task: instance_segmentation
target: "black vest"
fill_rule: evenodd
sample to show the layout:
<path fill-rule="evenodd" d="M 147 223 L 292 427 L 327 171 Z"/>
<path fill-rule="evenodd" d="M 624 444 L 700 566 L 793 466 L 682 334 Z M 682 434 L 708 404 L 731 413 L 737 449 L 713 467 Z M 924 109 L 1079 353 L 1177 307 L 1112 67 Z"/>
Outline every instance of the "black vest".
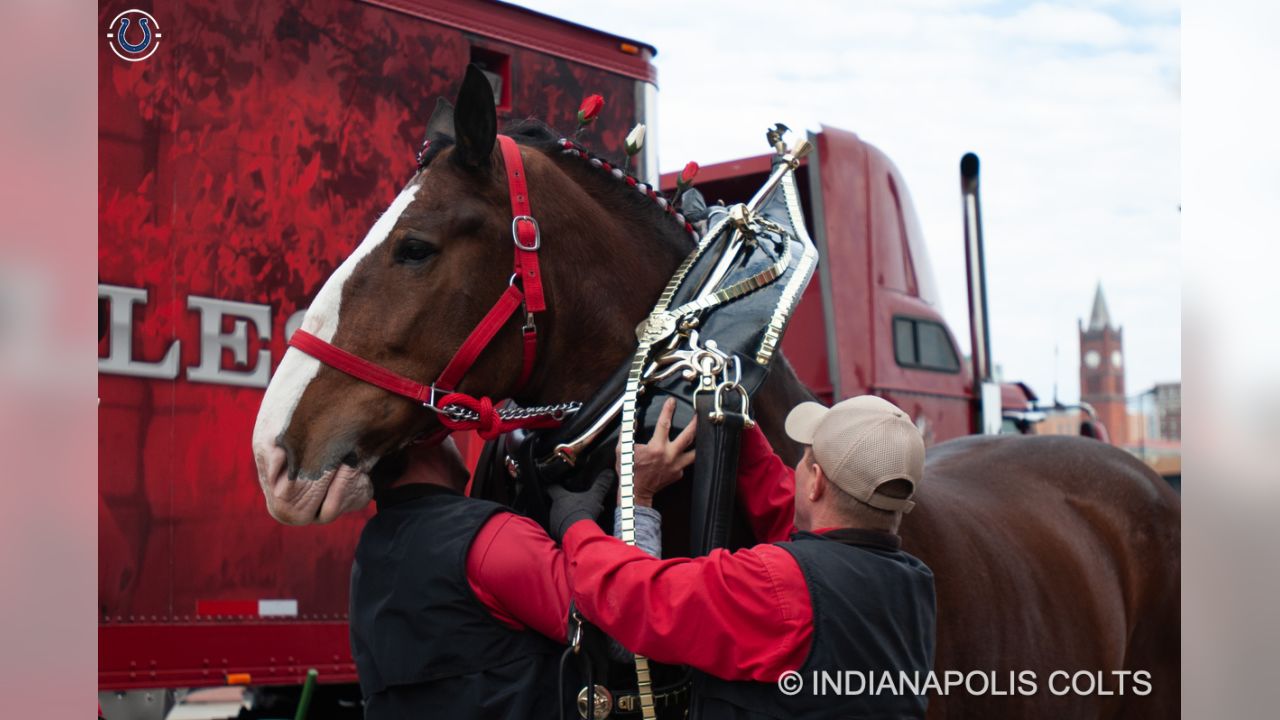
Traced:
<path fill-rule="evenodd" d="M 820 683 L 814 692 L 815 672 L 826 671 L 859 692 L 859 684 L 844 671 L 859 671 L 870 681 L 890 671 L 896 679 L 899 671 L 918 672 L 921 687 L 933 665 L 935 630 L 935 598 L 932 572 L 921 561 L 899 549 L 896 537 L 882 533 L 845 529 L 823 535 L 801 532 L 780 545 L 794 557 L 803 573 L 813 607 L 813 631 L 811 652 L 800 669 L 801 691 L 791 696 L 784 695 L 777 683 L 729 682 L 698 672 L 694 690 L 694 717 L 700 720 L 785 718 L 789 720 L 844 718 L 883 720 L 924 717 L 928 696 L 837 692 L 833 685 Z"/>
<path fill-rule="evenodd" d="M 557 716 L 557 663 L 560 647 L 534 631 L 516 632 L 496 621 L 471 591 L 466 574 L 466 556 L 476 534 L 489 517 L 505 508 L 495 503 L 465 497 L 436 486 L 414 485 L 390 491 L 362 532 L 353 566 L 350 599 L 351 644 L 364 698 L 366 720 L 413 718 L 467 719 L 546 718 Z"/>

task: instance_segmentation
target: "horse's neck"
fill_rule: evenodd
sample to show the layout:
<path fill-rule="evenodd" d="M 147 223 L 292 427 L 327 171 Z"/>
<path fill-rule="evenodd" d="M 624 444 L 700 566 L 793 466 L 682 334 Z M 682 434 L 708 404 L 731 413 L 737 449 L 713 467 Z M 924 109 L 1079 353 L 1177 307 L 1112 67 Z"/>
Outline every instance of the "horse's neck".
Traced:
<path fill-rule="evenodd" d="M 544 266 L 544 272 L 554 280 L 556 306 L 548 330 L 548 347 L 538 349 L 545 358 L 533 385 L 537 403 L 588 399 L 636 349 L 635 327 L 649 312 L 683 256 L 683 251 L 673 246 L 667 230 L 656 223 L 672 221 L 661 216 L 636 218 L 636 207 L 614 207 L 618 202 L 617 193 L 601 192 L 589 176 L 578 180 L 579 187 L 593 200 L 590 207 L 575 207 L 572 216 L 561 220 L 560 239 L 581 250 L 564 255 L 578 258 L 554 268 Z"/>

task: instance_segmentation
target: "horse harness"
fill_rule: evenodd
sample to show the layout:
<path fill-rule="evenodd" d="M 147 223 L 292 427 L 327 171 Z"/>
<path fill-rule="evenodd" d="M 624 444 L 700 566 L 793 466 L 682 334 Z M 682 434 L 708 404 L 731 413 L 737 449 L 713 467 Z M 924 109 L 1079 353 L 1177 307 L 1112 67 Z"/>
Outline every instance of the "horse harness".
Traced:
<path fill-rule="evenodd" d="M 513 138 L 499 134 L 512 208 L 513 274 L 507 289 L 469 335 L 433 384 L 418 383 L 299 329 L 290 338 L 289 345 L 348 375 L 417 402 L 438 414 L 444 428 L 433 440 L 458 430 L 475 430 L 487 441 L 506 435 L 497 447 L 505 448 L 505 466 L 512 479 L 530 488 L 531 515 L 545 524 L 545 485 L 565 482 L 584 458 L 610 448 L 615 437 L 619 446 L 620 533 L 624 542 L 635 546 L 634 453 L 638 423 L 653 427 L 662 403 L 640 400 L 669 394 L 681 402 L 677 424 L 698 415 L 691 515 L 692 549 L 696 556 L 726 545 L 732 510 L 741 429 L 752 426 L 748 400 L 764 379 L 791 314 L 816 265 L 817 253 L 805 229 L 793 172 L 812 147 L 804 138 L 787 151 L 779 142 L 770 177 L 748 204 L 714 208 L 707 214 L 708 229 L 675 272 L 646 320 L 637 329 L 637 349 L 633 356 L 585 406 L 578 402 L 523 408 L 511 403 L 498 409 L 489 397 L 475 397 L 455 390 L 465 374 L 517 309 L 524 307 L 522 370 L 514 394 L 527 383 L 537 356 L 536 314 L 547 310 L 538 258 L 542 235 L 530 209 L 526 176 L 518 147 Z M 613 693 L 595 682 L 602 655 L 598 633 L 573 610 L 566 658 L 578 654 L 587 682 L 578 697 L 579 714 L 585 718 L 635 715 L 654 720 L 658 709 L 688 707 L 689 675 L 665 687 L 654 688 L 646 658 L 635 655 L 636 692 Z M 561 139 L 562 152 L 583 156 L 586 151 Z M 713 312 L 733 302 L 734 312 Z M 473 493 L 484 485 L 478 473 Z M 592 165 L 613 170 L 591 157 Z"/>

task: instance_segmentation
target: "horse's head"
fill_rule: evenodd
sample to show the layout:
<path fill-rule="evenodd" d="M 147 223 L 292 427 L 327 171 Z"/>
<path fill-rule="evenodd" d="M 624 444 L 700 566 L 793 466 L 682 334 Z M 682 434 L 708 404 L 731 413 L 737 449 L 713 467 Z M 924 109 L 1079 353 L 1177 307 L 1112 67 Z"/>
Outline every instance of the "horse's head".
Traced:
<path fill-rule="evenodd" d="M 405 377 L 428 383 L 435 379 L 510 282 L 513 261 L 512 210 L 501 152 L 495 152 L 496 117 L 491 88 L 478 70 L 469 68 L 454 109 L 443 102 L 429 124 L 429 145 L 420 168 L 352 254 L 331 274 L 307 312 L 300 328 L 320 339 Z M 664 244 L 635 231 L 638 212 L 651 228 L 661 221 L 656 207 L 639 208 L 635 197 L 620 205 L 609 198 L 627 191 L 625 183 L 602 194 L 586 189 L 592 167 L 578 159 L 576 169 L 554 151 L 556 136 L 523 138 L 522 155 L 533 211 L 545 240 L 539 254 L 548 308 L 538 319 L 538 359 L 520 401 L 581 399 L 618 364 L 634 341 L 632 332 L 684 250 L 668 238 L 680 235 L 674 222 L 666 221 Z M 372 496 L 371 476 L 381 472 L 413 438 L 439 428 L 437 417 L 417 403 L 351 377 L 292 347 L 286 353 L 263 398 L 252 440 L 259 477 L 272 516 L 291 525 L 331 521 L 343 512 L 364 507 Z M 512 395 L 522 367 L 521 312 L 508 320 L 455 389 L 475 395 L 500 398 Z"/>

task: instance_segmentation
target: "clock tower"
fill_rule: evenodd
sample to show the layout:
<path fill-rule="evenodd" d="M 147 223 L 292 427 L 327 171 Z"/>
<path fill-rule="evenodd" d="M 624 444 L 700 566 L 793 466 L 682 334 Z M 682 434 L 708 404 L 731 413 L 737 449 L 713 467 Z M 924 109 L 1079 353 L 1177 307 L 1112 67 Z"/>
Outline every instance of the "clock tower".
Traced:
<path fill-rule="evenodd" d="M 1088 326 L 1079 321 L 1080 363 L 1080 392 L 1082 401 L 1091 405 L 1105 427 L 1113 444 L 1122 445 L 1127 443 L 1127 410 L 1124 379 L 1123 335 L 1121 327 L 1113 326 L 1100 282 L 1097 287 Z"/>

